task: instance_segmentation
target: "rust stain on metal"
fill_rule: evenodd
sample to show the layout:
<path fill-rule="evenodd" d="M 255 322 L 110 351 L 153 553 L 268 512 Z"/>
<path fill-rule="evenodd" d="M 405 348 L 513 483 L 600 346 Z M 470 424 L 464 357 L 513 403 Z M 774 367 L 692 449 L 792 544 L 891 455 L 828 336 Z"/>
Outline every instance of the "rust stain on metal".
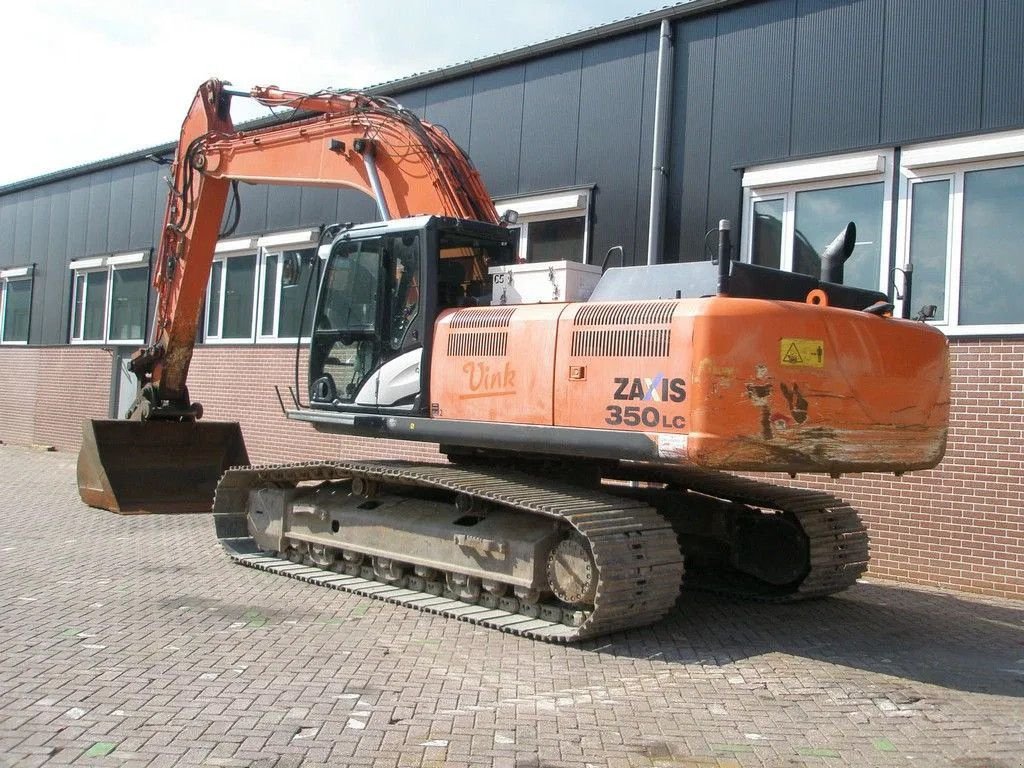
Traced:
<path fill-rule="evenodd" d="M 709 397 L 720 397 L 727 390 L 732 388 L 735 383 L 735 368 L 731 366 L 720 366 L 710 358 L 703 358 L 696 368 L 695 382 L 707 388 Z"/>
<path fill-rule="evenodd" d="M 806 423 L 809 415 L 810 403 L 802 391 L 798 382 L 787 383 L 783 381 L 779 382 L 778 388 L 785 403 L 785 406 L 773 407 L 773 396 L 775 392 L 775 384 L 766 365 L 760 364 L 756 367 L 754 380 L 746 383 L 746 393 L 752 405 L 760 411 L 761 439 L 770 441 L 778 434 L 787 432 Z"/>
<path fill-rule="evenodd" d="M 754 407 L 758 409 L 760 413 L 761 435 L 764 440 L 771 440 L 773 435 L 772 426 L 771 398 L 774 388 L 767 366 L 763 364 L 758 364 L 755 369 L 755 381 L 745 383 L 747 395 Z"/>

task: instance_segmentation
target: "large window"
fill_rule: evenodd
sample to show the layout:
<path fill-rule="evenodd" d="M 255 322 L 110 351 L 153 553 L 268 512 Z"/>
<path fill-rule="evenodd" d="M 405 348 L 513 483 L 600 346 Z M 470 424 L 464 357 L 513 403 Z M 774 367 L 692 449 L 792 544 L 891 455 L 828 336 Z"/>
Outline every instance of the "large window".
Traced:
<path fill-rule="evenodd" d="M 888 285 L 888 259 L 892 162 L 891 153 L 870 153 L 748 169 L 743 178 L 745 193 L 745 219 L 743 251 L 744 259 L 753 263 L 821 278 L 821 254 L 850 221 L 856 223 L 857 235 L 854 250 L 844 269 L 844 284 L 883 291 Z"/>
<path fill-rule="evenodd" d="M 496 205 L 499 215 L 513 209 L 518 215 L 517 223 L 509 229 L 517 231 L 519 236 L 518 259 L 530 262 L 565 261 L 587 262 L 589 229 L 589 190 L 577 189 L 540 195 L 497 201 Z"/>
<path fill-rule="evenodd" d="M 913 264 L 913 279 L 910 309 L 912 317 L 924 311 L 937 324 L 954 333 L 995 333 L 1020 332 L 1024 322 L 1024 303 L 1018 299 L 1024 287 L 1024 167 L 1024 132 L 1011 132 L 910 147 L 903 151 L 901 163 L 901 207 L 898 264 Z"/>
<path fill-rule="evenodd" d="M 72 343 L 106 343 L 141 344 L 145 341 L 149 276 L 148 255 L 145 251 L 75 260 L 70 263 L 73 279 L 71 329 L 70 335 Z"/>
<path fill-rule="evenodd" d="M 0 344 L 24 344 L 28 342 L 33 272 L 33 265 L 0 269 Z"/>
<path fill-rule="evenodd" d="M 206 341 L 251 341 L 254 333 L 254 315 L 256 303 L 256 281 L 258 256 L 251 238 L 227 241 L 218 244 L 211 270 L 207 296 L 204 328 Z"/>
<path fill-rule="evenodd" d="M 894 152 L 872 152 L 747 169 L 742 180 L 745 192 L 743 258 L 758 264 L 819 276 L 821 252 L 849 220 L 857 225 L 857 242 L 851 259 L 846 263 L 844 283 L 887 291 L 892 273 L 900 311 L 942 327 L 947 333 L 963 335 L 1024 333 L 1024 303 L 1019 300 L 1024 284 L 1024 131 L 1012 131 L 901 147 L 898 168 L 893 167 Z M 906 274 L 913 275 L 909 303 L 906 298 Z M 894 215 L 896 237 L 890 245 L 888 233 Z"/>
<path fill-rule="evenodd" d="M 289 249 L 265 252 L 263 263 L 263 281 L 260 338 L 285 339 L 293 340 L 300 336 L 299 328 L 300 318 L 304 315 L 304 322 L 301 335 L 307 337 L 311 329 L 316 290 L 316 275 L 319 263 L 315 247 L 300 249 Z"/>
<path fill-rule="evenodd" d="M 308 337 L 311 326 L 319 262 L 314 247 L 318 234 L 316 229 L 223 241 L 217 245 L 208 287 L 204 323 L 205 341 L 224 343 L 294 341 L 300 336 L 299 324 L 304 302 L 306 317 L 301 336 Z"/>

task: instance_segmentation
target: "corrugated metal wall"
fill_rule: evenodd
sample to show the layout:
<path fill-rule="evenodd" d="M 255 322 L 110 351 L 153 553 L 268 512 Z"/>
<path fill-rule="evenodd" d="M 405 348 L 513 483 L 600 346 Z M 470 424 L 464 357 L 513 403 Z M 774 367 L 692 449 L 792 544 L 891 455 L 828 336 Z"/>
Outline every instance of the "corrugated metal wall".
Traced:
<path fill-rule="evenodd" d="M 1024 4 L 1016 0 L 763 0 L 675 22 L 675 62 L 665 259 L 703 259 L 705 234 L 721 218 L 740 219 L 742 167 L 789 158 L 900 144 L 952 135 L 1024 126 Z M 594 185 L 590 254 L 599 261 L 609 246 L 622 244 L 629 262 L 645 261 L 658 33 L 655 27 L 394 96 L 426 119 L 444 125 L 473 158 L 494 196 L 512 196 L 577 185 Z M 70 295 L 68 260 L 112 251 L 154 248 L 166 197 L 165 168 L 141 161 L 0 197 L 0 266 L 37 262 L 31 331 L 32 344 L 66 343 Z M 243 187 L 240 235 L 340 221 L 366 221 L 375 216 L 371 200 L 353 191 Z"/>
<path fill-rule="evenodd" d="M 1024 37 L 1024 5 L 1018 0 L 987 0 L 985 18 L 985 60 L 984 81 L 982 87 L 982 124 L 984 128 L 998 129 L 1019 126 L 1024 111 L 1024 59 L 1022 44 Z"/>
<path fill-rule="evenodd" d="M 880 142 L 898 143 L 924 135 L 942 135 L 980 129 L 984 63 L 984 25 L 985 3 L 960 0 L 917 0 L 913 2 L 890 3 L 886 9 Z"/>
<path fill-rule="evenodd" d="M 591 255 L 599 260 L 610 246 L 623 245 L 629 262 L 645 261 L 658 35 L 656 28 L 422 89 L 397 94 L 398 100 L 428 121 L 444 125 L 455 140 L 468 151 L 495 197 L 522 195 L 569 186 L 594 186 L 591 227 Z"/>
<path fill-rule="evenodd" d="M 881 107 L 878 87 L 883 71 L 883 23 L 886 3 L 882 0 L 865 0 L 855 3 L 837 3 L 831 0 L 799 0 L 794 29 L 794 47 L 791 108 L 792 122 L 789 151 L 794 155 L 827 153 L 837 149 L 869 146 L 878 143 L 879 111 Z"/>
<path fill-rule="evenodd" d="M 667 246 L 684 260 L 703 258 L 703 236 L 721 218 L 740 219 L 741 194 L 742 167 L 797 157 L 829 154 L 871 147 L 890 147 L 951 136 L 1024 126 L 1024 62 L 1019 45 L 1024 36 L 1024 4 L 1016 0 L 768 0 L 677 23 L 671 188 Z"/>

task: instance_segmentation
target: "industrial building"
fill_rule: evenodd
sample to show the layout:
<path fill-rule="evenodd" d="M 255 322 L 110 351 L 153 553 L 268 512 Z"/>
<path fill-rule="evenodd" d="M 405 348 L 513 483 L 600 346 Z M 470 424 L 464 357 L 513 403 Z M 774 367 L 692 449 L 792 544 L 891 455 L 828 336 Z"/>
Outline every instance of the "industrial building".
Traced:
<path fill-rule="evenodd" d="M 1009 0 L 695 0 L 575 34 L 374 87 L 448 132 L 470 154 L 500 209 L 518 211 L 520 255 L 529 261 L 570 260 L 632 264 L 709 259 L 706 234 L 723 218 L 733 221 L 742 260 L 801 272 L 848 221 L 856 221 L 858 237 L 845 282 L 888 292 L 901 311 L 908 263 L 914 265 L 910 314 L 944 329 L 952 358 L 952 421 L 946 457 L 938 468 L 902 477 L 871 475 L 795 480 L 834 491 L 861 509 L 873 537 L 871 576 L 1019 598 L 1024 596 L 1024 271 L 1024 56 L 1024 4 Z M 145 339 L 155 305 L 150 280 L 167 193 L 164 165 L 175 149 L 171 143 L 0 188 L 0 441 L 78 449 L 81 420 L 121 414 L 135 394 L 123 363 Z M 218 245 L 189 384 L 210 418 L 240 421 L 254 462 L 323 457 L 435 457 L 434 449 L 417 444 L 324 436 L 284 418 L 280 401 L 305 377 L 297 347 L 301 296 L 284 278 L 285 252 L 312 250 L 323 224 L 375 219 L 374 201 L 350 190 L 254 186 L 241 189 L 241 219 L 233 234 Z"/>

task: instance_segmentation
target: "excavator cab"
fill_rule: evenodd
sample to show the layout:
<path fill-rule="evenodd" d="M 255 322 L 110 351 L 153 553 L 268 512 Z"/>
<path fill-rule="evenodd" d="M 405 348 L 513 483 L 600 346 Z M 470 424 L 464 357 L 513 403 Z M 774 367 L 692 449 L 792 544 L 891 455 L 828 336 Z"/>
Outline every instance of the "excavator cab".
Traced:
<path fill-rule="evenodd" d="M 515 239 L 506 228 L 490 224 L 439 217 L 419 217 L 351 227 L 337 236 L 326 251 L 314 317 L 309 367 L 310 401 L 313 408 L 352 413 L 410 413 L 424 410 L 418 396 L 428 373 L 422 350 L 430 344 L 436 317 L 447 309 L 490 304 L 489 267 L 511 263 L 515 258 Z"/>

